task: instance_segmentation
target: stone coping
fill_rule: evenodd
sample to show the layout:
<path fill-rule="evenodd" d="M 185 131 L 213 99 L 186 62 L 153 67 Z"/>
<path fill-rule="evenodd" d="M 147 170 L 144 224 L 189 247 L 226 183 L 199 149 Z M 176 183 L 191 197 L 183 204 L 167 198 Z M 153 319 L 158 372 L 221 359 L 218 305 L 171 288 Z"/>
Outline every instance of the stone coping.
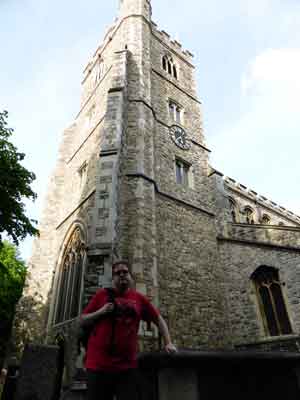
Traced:
<path fill-rule="evenodd" d="M 170 354 L 163 352 L 142 353 L 138 356 L 140 368 L 147 368 L 157 369 L 166 368 L 208 368 L 209 366 L 213 366 L 213 368 L 224 367 L 225 362 L 227 366 L 230 364 L 236 364 L 241 365 L 245 363 L 248 365 L 253 363 L 261 365 L 263 362 L 263 365 L 276 362 L 277 365 L 287 364 L 300 365 L 300 353 L 280 351 L 208 351 L 179 350 L 178 353 Z"/>

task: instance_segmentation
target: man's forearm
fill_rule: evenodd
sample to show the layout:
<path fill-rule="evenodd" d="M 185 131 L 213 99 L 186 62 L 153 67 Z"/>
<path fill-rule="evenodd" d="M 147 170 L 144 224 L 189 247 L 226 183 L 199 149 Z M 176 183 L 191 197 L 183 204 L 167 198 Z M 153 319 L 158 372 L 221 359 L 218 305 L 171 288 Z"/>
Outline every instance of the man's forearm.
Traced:
<path fill-rule="evenodd" d="M 81 315 L 80 320 L 80 322 L 81 326 L 86 327 L 93 324 L 94 323 L 101 317 L 101 313 L 100 315 L 99 310 L 96 310 L 98 311 L 88 314 Z"/>
<path fill-rule="evenodd" d="M 167 345 L 171 343 L 171 339 L 169 331 L 167 324 L 161 315 L 160 315 L 158 319 L 158 327 L 161 334 L 164 340 L 165 345 Z"/>
<path fill-rule="evenodd" d="M 85 314 L 81 315 L 80 319 L 80 323 L 82 327 L 88 326 L 94 323 L 102 317 L 108 314 L 112 313 L 112 312 L 114 308 L 114 304 L 112 303 L 106 303 L 103 307 L 94 312 L 87 314 Z"/>

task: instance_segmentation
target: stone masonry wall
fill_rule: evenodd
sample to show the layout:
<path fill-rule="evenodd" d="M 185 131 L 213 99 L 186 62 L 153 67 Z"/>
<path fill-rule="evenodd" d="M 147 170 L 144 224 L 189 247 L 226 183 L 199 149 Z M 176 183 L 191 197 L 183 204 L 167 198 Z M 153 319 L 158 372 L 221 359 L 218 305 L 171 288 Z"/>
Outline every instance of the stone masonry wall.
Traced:
<path fill-rule="evenodd" d="M 234 244 L 223 240 L 220 244 L 221 262 L 224 269 L 224 276 L 226 280 L 226 287 L 229 309 L 229 316 L 231 331 L 231 336 L 234 344 L 254 342 L 264 339 L 267 335 L 264 329 L 256 295 L 254 286 L 250 279 L 252 273 L 261 265 L 267 265 L 278 269 L 281 282 L 285 284 L 282 288 L 289 316 L 291 321 L 293 332 L 299 335 L 300 321 L 298 310 L 300 299 L 299 289 L 300 281 L 300 259 L 298 251 L 286 251 L 245 245 L 236 243 Z"/>
<path fill-rule="evenodd" d="M 182 49 L 171 45 L 168 35 L 159 35 L 158 39 L 154 33 L 151 38 L 152 79 L 151 90 L 151 98 L 155 125 L 153 134 L 154 140 L 154 170 L 156 218 L 156 246 L 160 309 L 168 321 L 175 341 L 180 347 L 209 348 L 226 346 L 227 337 L 226 330 L 226 303 L 222 283 L 222 271 L 218 262 L 215 221 L 215 200 L 216 184 L 209 178 L 208 151 L 204 145 L 200 104 L 196 97 L 194 83 L 194 70 L 192 64 L 182 54 Z M 174 100 L 184 109 L 181 125 L 186 131 L 191 143 L 190 150 L 183 150 L 174 144 L 170 137 L 169 128 L 174 122 L 169 114 L 168 100 Z M 183 160 L 190 165 L 189 177 L 190 183 L 187 187 L 176 183 L 175 166 L 175 159 Z M 162 57 L 170 50 L 179 72 L 177 80 L 162 69 Z"/>
<path fill-rule="evenodd" d="M 238 224 L 228 224 L 228 229 L 227 233 L 230 238 L 238 240 L 253 241 L 281 246 L 297 247 L 300 252 L 300 228 L 292 227 L 273 226 L 269 226 Z"/>
<path fill-rule="evenodd" d="M 181 347 L 206 348 L 225 347 L 228 334 L 226 326 L 226 316 L 227 312 L 223 286 L 221 282 L 223 273 L 218 262 L 218 250 L 215 238 L 215 226 L 213 217 L 181 205 L 173 201 L 169 201 L 159 196 L 157 209 L 158 231 L 158 260 L 160 299 L 161 311 L 166 318 L 176 342 Z"/>

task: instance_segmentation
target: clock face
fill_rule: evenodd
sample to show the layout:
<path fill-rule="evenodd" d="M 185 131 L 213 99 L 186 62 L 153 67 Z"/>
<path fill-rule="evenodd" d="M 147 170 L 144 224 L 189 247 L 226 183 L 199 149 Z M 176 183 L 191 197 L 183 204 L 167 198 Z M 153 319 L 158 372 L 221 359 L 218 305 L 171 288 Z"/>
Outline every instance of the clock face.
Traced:
<path fill-rule="evenodd" d="M 187 135 L 183 128 L 179 127 L 181 126 L 174 125 L 170 127 L 170 134 L 172 139 L 177 146 L 185 150 L 188 150 L 190 147 L 190 142 L 187 137 Z"/>

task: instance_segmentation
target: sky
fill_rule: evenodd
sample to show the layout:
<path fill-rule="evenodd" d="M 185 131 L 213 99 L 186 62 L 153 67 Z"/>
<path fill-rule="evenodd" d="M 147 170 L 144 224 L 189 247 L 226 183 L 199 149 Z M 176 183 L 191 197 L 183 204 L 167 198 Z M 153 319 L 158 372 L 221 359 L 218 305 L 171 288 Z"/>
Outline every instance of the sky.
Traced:
<path fill-rule="evenodd" d="M 152 0 L 153 20 L 194 55 L 194 62 L 197 69 L 198 94 L 203 104 L 204 126 L 207 146 L 212 150 L 211 165 L 219 171 L 292 211 L 300 215 L 300 174 L 298 150 L 300 142 L 300 0 L 294 0 L 172 0 Z M 0 110 L 6 109 L 9 113 L 9 125 L 15 129 L 13 141 L 21 152 L 26 154 L 24 165 L 37 175 L 32 188 L 39 194 L 36 203 L 26 203 L 28 216 L 39 220 L 47 189 L 48 179 L 54 167 L 63 130 L 71 124 L 79 110 L 82 72 L 88 61 L 102 40 L 104 33 L 117 15 L 118 0 L 0 0 L 0 38 L 1 42 Z M 25 260 L 30 256 L 32 241 L 29 237 L 20 245 L 21 255 Z"/>

